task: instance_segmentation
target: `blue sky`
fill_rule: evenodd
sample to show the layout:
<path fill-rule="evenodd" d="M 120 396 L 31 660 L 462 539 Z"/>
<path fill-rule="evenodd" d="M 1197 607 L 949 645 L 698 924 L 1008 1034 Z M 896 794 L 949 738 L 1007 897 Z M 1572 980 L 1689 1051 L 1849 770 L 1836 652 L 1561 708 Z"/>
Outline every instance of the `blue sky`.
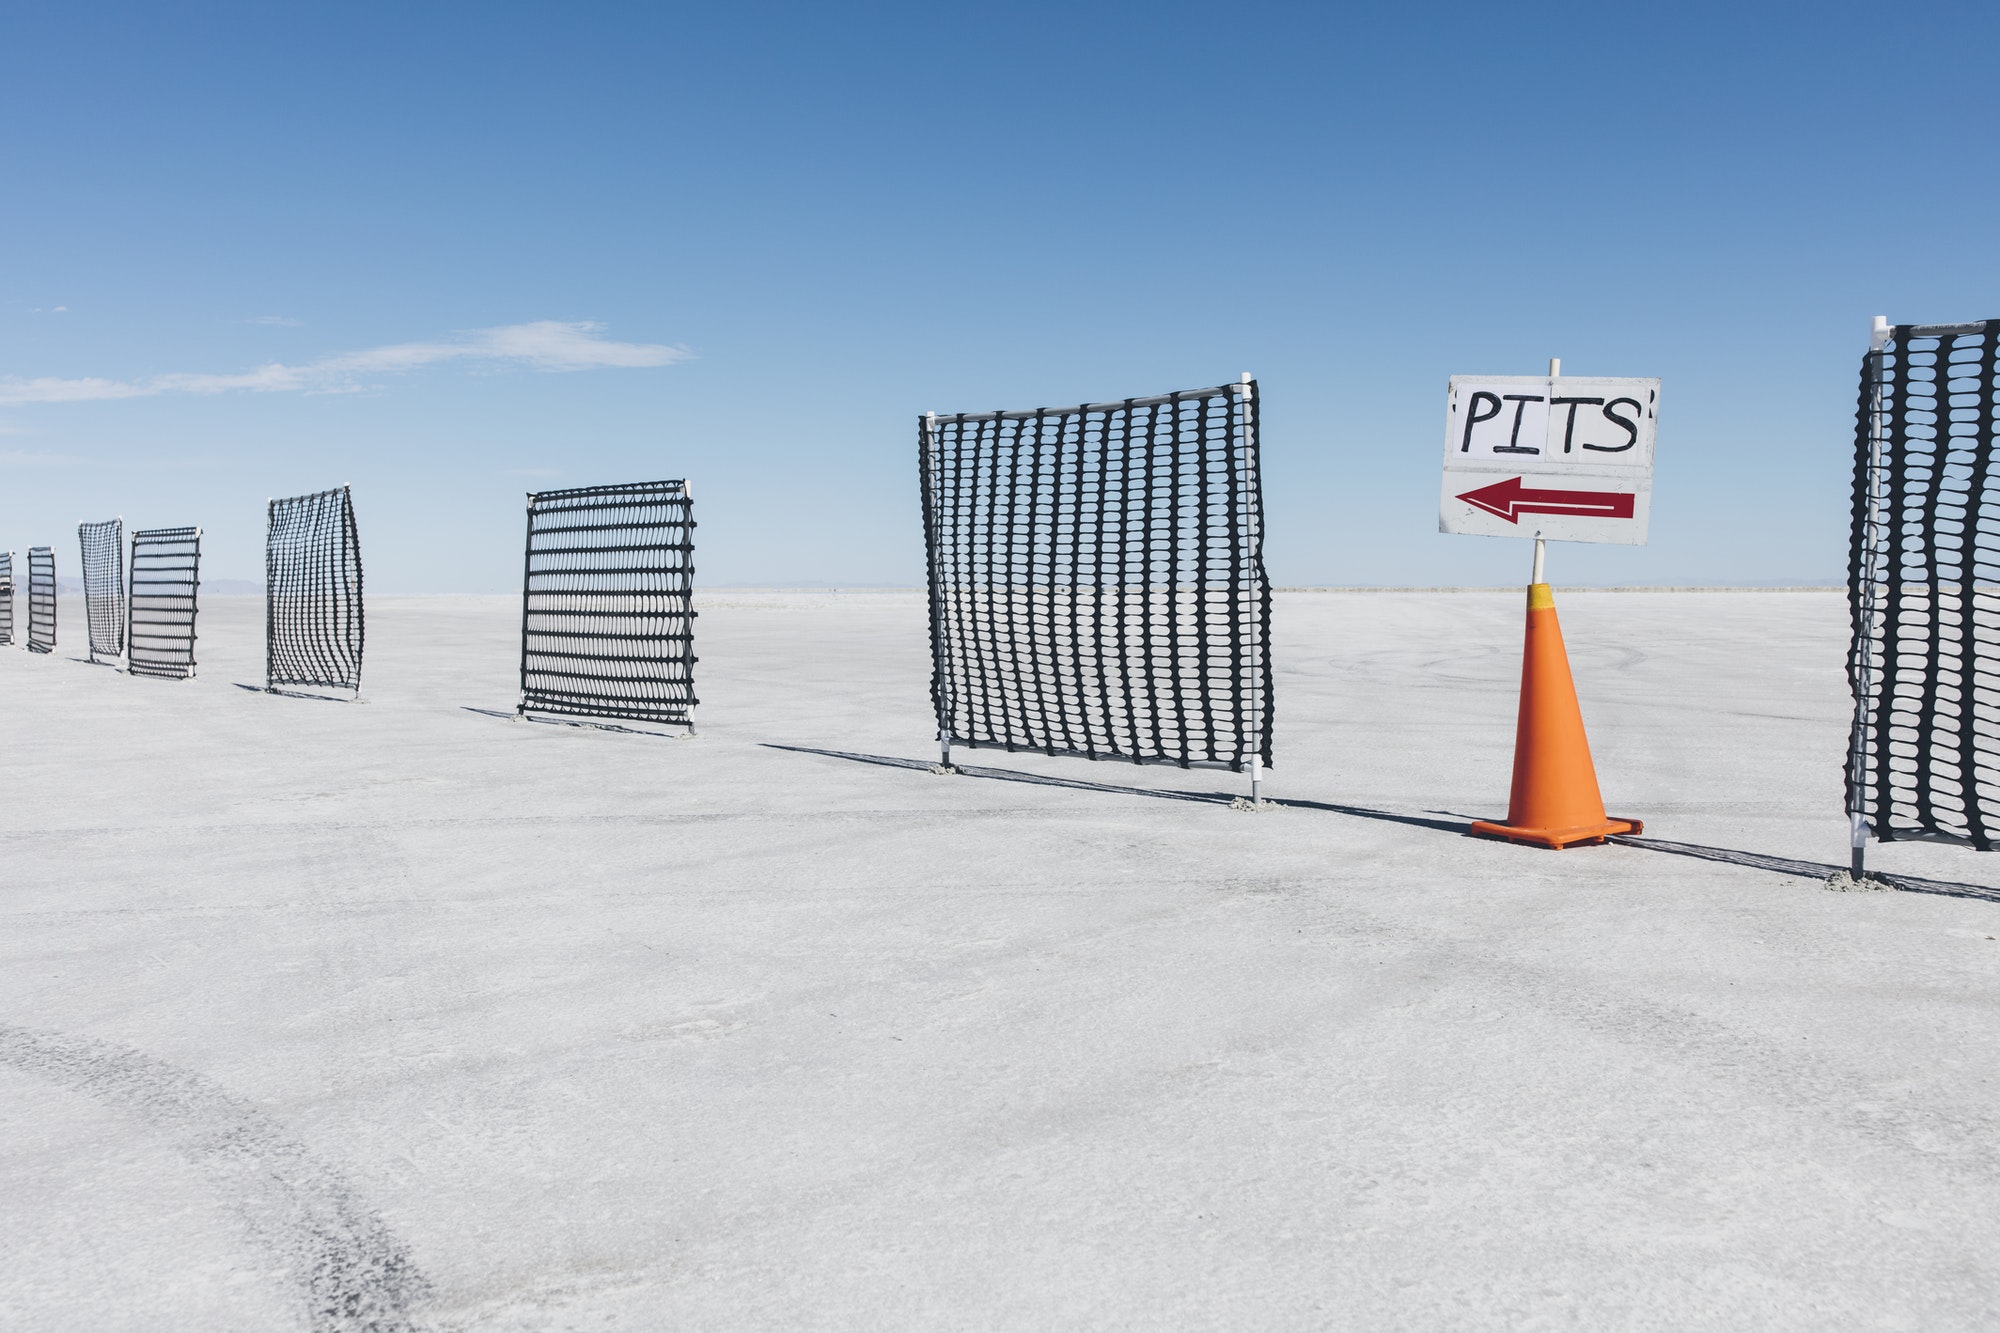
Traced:
<path fill-rule="evenodd" d="M 259 576 L 265 498 L 352 482 L 372 590 L 514 590 L 525 490 L 681 475 L 695 482 L 703 583 L 911 584 L 922 578 L 912 423 L 918 412 L 1060 405 L 1259 376 L 1264 392 L 1270 565 L 1280 584 L 1516 583 L 1526 577 L 1523 545 L 1434 531 L 1446 376 L 1538 373 L 1555 354 L 1571 374 L 1659 375 L 1664 381 L 1650 547 L 1557 547 L 1557 582 L 1824 582 L 1842 577 L 1855 377 L 1870 315 L 1933 323 L 2000 316 L 1999 9 L 1989 5 L 1293 6 L 1286 5 L 12 5 L 0 23 L 0 546 L 52 545 L 73 574 L 78 519 L 205 527 L 211 578 Z"/>

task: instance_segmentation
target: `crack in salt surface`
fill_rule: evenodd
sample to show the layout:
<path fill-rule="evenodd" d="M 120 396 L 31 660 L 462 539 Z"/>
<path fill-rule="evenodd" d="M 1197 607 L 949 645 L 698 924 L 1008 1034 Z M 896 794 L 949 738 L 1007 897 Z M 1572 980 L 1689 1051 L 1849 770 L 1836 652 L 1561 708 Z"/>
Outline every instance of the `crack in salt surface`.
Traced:
<path fill-rule="evenodd" d="M 1940 1172 L 1938 1179 L 1960 1181 L 1968 1172 L 2000 1181 L 2000 1122 L 1979 1110 L 1890 1092 L 1859 1072 L 1809 1052 L 1801 1052 L 1674 1004 L 1616 991 L 1566 969 L 1513 959 L 1433 928 L 1398 921 L 1320 896 L 1307 899 L 1303 914 L 1324 924 L 1333 936 L 1357 939 L 1372 937 L 1429 953 L 1437 966 L 1462 981 L 1477 979 L 1482 995 L 1554 1017 L 1631 1049 L 1672 1061 L 1723 1084 L 1758 1091 L 1806 1123 L 1896 1152 L 1907 1168 Z M 1286 880 L 1284 887 L 1309 890 L 1329 887 L 1320 881 Z"/>
<path fill-rule="evenodd" d="M 0 1064 L 41 1078 L 141 1120 L 214 1182 L 222 1196 L 243 1216 L 254 1239 L 284 1265 L 297 1286 L 305 1324 L 316 1333 L 415 1333 L 411 1310 L 432 1292 L 403 1245 L 335 1170 L 289 1136 L 267 1114 L 208 1079 L 128 1047 L 84 1037 L 0 1024 Z"/>
<path fill-rule="evenodd" d="M 142 837 L 152 843 L 165 839 L 194 843 L 213 836 L 249 833 L 342 833 L 358 831 L 547 827 L 558 828 L 580 825 L 616 827 L 669 827 L 746 822 L 875 822 L 1003 818 L 1032 815 L 1041 818 L 1070 817 L 1034 806 L 928 809 L 795 810 L 774 816 L 764 810 L 630 814 L 573 813 L 567 814 L 409 818 L 398 815 L 374 819 L 296 821 L 246 821 L 238 823 L 197 825 L 191 823 L 73 826 L 0 831 L 0 845 L 81 839 L 99 840 L 116 837 Z"/>

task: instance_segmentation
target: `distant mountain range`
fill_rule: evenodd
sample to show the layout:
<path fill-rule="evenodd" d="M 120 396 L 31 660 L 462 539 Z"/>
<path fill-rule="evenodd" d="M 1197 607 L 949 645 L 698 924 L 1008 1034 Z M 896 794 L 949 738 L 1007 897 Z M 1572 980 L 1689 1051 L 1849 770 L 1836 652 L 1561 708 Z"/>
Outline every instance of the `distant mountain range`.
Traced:
<path fill-rule="evenodd" d="M 213 579 L 203 578 L 200 583 L 200 593 L 207 595 L 262 595 L 266 589 L 261 581 L 223 578 Z M 80 579 L 60 576 L 56 580 L 58 596 L 82 596 L 84 589 Z M 26 589 L 25 562 L 17 558 L 16 578 L 17 592 L 24 595 Z"/>

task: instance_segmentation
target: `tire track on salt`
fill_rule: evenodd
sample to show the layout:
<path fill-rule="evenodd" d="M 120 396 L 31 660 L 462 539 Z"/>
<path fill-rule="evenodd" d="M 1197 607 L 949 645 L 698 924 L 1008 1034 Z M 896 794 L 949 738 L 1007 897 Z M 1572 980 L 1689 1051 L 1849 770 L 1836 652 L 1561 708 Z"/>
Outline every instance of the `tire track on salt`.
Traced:
<path fill-rule="evenodd" d="M 242 1215 L 254 1240 L 285 1267 L 296 1284 L 304 1325 L 317 1333 L 417 1333 L 411 1311 L 430 1297 L 431 1287 L 399 1240 L 334 1167 L 320 1160 L 262 1111 L 203 1076 L 117 1044 L 79 1036 L 0 1024 L 0 1064 L 40 1077 L 142 1121 L 214 1182 L 220 1194 Z"/>

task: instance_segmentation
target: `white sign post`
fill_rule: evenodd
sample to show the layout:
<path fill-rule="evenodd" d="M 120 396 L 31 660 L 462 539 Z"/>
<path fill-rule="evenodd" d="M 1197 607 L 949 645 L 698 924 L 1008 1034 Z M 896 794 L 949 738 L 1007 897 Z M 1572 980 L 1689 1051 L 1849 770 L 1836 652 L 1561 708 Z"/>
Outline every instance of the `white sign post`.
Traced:
<path fill-rule="evenodd" d="M 1535 538 L 1547 540 L 1642 545 L 1647 541 L 1656 420 L 1661 380 L 1654 378 L 1561 377 L 1556 361 L 1546 377 L 1451 376 L 1449 384 L 1439 531 L 1449 533 Z"/>

